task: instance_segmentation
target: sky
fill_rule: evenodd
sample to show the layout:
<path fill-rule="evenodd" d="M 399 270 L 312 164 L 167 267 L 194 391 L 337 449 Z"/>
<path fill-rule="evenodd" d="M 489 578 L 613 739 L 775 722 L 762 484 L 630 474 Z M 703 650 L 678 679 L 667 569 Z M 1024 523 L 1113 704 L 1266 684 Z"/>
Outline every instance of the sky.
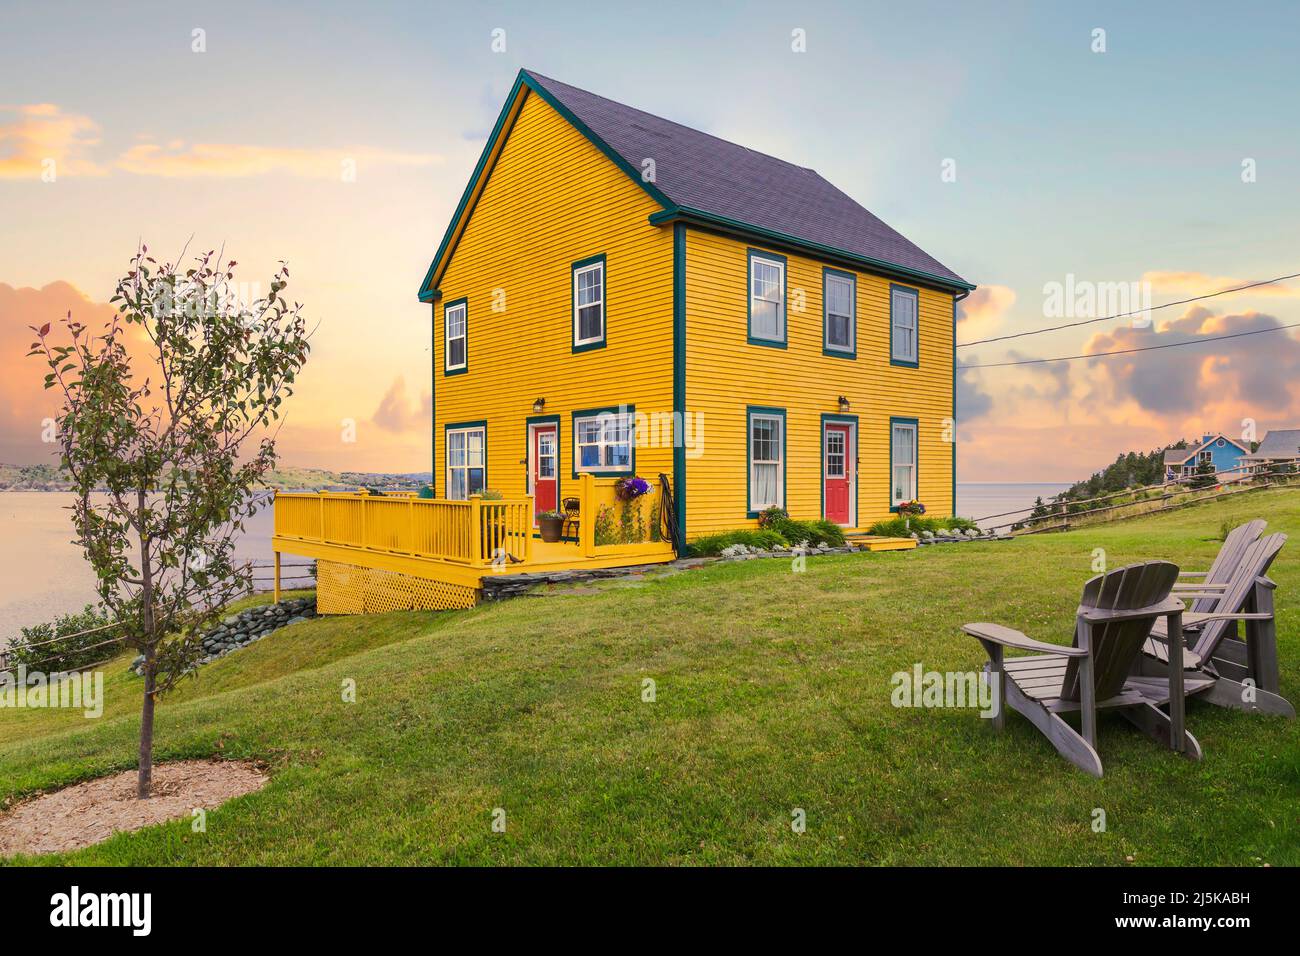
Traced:
<path fill-rule="evenodd" d="M 75 3 L 7 1 L 0 9 L 0 461 L 25 464 L 50 460 L 40 424 L 52 412 L 26 328 L 64 315 L 100 317 L 139 240 L 161 257 L 223 245 L 243 282 L 267 284 L 279 259 L 291 264 L 290 289 L 316 327 L 312 353 L 278 439 L 285 463 L 343 470 L 426 471 L 430 460 L 429 311 L 415 293 L 519 68 L 530 69 L 814 169 L 980 289 L 963 304 L 957 338 L 967 342 L 1128 311 L 1117 289 L 1153 306 L 1300 271 L 1300 130 L 1294 120 L 1300 5 L 1289 3 L 383 3 Z M 1203 434 L 1300 426 L 1300 340 L 1282 331 L 1141 354 L 961 371 L 958 398 L 960 481 L 1076 481 L 1126 452 Z M 1097 353 L 1300 323 L 1300 279 L 1151 312 L 1146 326 L 1125 318 L 958 350 L 964 366 Z"/>

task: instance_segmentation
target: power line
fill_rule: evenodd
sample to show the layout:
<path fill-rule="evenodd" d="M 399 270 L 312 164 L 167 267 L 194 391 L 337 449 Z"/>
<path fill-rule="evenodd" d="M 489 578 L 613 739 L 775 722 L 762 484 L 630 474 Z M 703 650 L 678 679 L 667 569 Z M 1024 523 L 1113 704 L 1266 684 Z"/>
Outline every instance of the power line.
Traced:
<path fill-rule="evenodd" d="M 1256 282 L 1199 296 L 1169 302 L 1143 309 L 1096 318 L 1087 319 L 1061 325 L 957 344 L 957 348 L 974 346 L 1067 329 L 1094 323 L 1133 316 L 1174 306 L 1198 301 L 1300 277 L 1299 273 Z"/>
<path fill-rule="evenodd" d="M 1069 361 L 1118 355 L 1199 344 L 1296 328 L 1300 328 L 1300 323 L 1210 337 L 1193 339 L 1181 342 L 1096 353 L 1065 356 L 1054 358 L 1043 358 L 973 365 L 960 365 L 957 370 L 992 368 Z"/>

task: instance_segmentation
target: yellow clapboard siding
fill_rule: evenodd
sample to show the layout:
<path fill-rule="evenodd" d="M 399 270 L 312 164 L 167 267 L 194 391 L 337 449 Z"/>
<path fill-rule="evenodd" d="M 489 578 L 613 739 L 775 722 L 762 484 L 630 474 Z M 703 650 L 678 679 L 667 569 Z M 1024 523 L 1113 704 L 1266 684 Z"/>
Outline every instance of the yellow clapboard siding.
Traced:
<path fill-rule="evenodd" d="M 546 399 L 544 414 L 560 417 L 560 495 L 575 491 L 571 411 L 627 403 L 646 415 L 672 411 L 672 231 L 647 223 L 660 206 L 538 96 L 529 92 L 438 285 L 443 299 L 434 303 L 435 481 L 440 494 L 446 490 L 446 423 L 487 421 L 487 486 L 510 497 L 527 494 L 527 421 L 535 398 Z M 606 258 L 606 348 L 572 352 L 572 262 L 603 254 Z M 468 298 L 468 373 L 444 376 L 444 302 Z M 672 473 L 672 447 L 636 449 L 636 472 L 652 480 L 659 472 Z M 504 295 L 505 310 L 493 312 L 494 296 Z"/>
<path fill-rule="evenodd" d="M 919 288 L 919 368 L 897 367 L 889 363 L 889 279 L 857 271 L 856 360 L 823 355 L 822 262 L 774 250 L 787 259 L 787 349 L 748 344 L 747 249 L 761 246 L 691 228 L 686 239 L 686 390 L 688 411 L 704 416 L 703 455 L 687 460 L 687 528 L 689 537 L 754 524 L 747 517 L 747 405 L 786 408 L 786 506 L 794 518 L 811 519 L 821 517 L 821 414 L 839 414 L 837 399 L 842 395 L 850 400 L 849 414 L 858 416 L 857 526 L 864 527 L 889 515 L 889 417 L 918 418 L 918 498 L 936 515 L 952 514 L 952 445 L 945 438 L 945 426 L 953 414 L 953 295 Z"/>

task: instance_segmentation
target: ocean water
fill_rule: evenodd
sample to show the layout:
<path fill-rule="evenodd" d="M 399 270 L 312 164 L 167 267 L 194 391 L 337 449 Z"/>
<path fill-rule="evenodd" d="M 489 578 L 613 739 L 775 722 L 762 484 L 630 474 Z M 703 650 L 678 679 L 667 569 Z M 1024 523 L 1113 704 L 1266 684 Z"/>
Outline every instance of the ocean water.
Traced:
<path fill-rule="evenodd" d="M 45 622 L 58 615 L 80 610 L 88 603 L 98 603 L 94 574 L 74 543 L 69 508 L 75 496 L 58 492 L 0 492 L 0 646 L 23 627 Z M 236 544 L 237 560 L 271 561 L 272 509 L 264 508 L 246 523 L 245 531 Z M 291 563 L 303 560 L 289 556 Z M 269 581 L 258 587 L 270 587 Z"/>
<path fill-rule="evenodd" d="M 1015 521 L 1026 516 L 1028 510 L 1018 510 L 1032 508 L 1036 498 L 1040 497 L 1046 500 L 1070 487 L 1070 483 L 1011 483 L 959 482 L 957 486 L 957 514 L 976 519 L 981 527 L 986 528 Z"/>

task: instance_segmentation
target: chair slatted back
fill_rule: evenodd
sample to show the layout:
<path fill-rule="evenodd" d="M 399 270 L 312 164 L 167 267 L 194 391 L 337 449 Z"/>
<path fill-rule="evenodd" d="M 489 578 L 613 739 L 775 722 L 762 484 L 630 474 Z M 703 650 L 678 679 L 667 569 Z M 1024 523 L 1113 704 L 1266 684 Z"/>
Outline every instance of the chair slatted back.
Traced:
<path fill-rule="evenodd" d="M 1255 519 L 1235 528 L 1229 532 L 1212 565 L 1203 580 L 1205 584 L 1227 584 L 1235 574 L 1247 549 L 1258 540 L 1267 525 L 1263 519 Z M 1216 597 L 1195 598 L 1188 609 L 1197 612 L 1209 612 L 1219 602 Z"/>
<path fill-rule="evenodd" d="M 1212 606 L 1207 610 L 1225 613 L 1241 613 L 1246 607 L 1257 578 L 1266 574 L 1287 540 L 1287 534 L 1279 532 L 1261 538 L 1247 547 L 1234 574 L 1221 596 L 1211 599 Z M 1192 648 L 1202 661 L 1208 661 L 1231 628 L 1234 622 L 1223 620 L 1214 620 L 1204 625 Z"/>
<path fill-rule="evenodd" d="M 1087 627 L 1093 665 L 1094 696 L 1098 702 L 1119 694 L 1131 671 L 1133 663 L 1161 612 L 1160 606 L 1169 596 L 1178 575 L 1178 567 L 1166 561 L 1149 561 L 1130 565 L 1095 577 L 1085 583 L 1079 612 L 1089 609 L 1138 612 L 1135 616 L 1116 621 L 1089 623 L 1079 620 L 1077 627 Z M 1079 701 L 1080 660 L 1072 657 L 1068 662 L 1060 696 L 1064 700 Z M 1075 647 L 1079 646 L 1079 634 L 1076 628 Z M 1145 609 L 1150 609 L 1150 614 L 1140 614 Z"/>

